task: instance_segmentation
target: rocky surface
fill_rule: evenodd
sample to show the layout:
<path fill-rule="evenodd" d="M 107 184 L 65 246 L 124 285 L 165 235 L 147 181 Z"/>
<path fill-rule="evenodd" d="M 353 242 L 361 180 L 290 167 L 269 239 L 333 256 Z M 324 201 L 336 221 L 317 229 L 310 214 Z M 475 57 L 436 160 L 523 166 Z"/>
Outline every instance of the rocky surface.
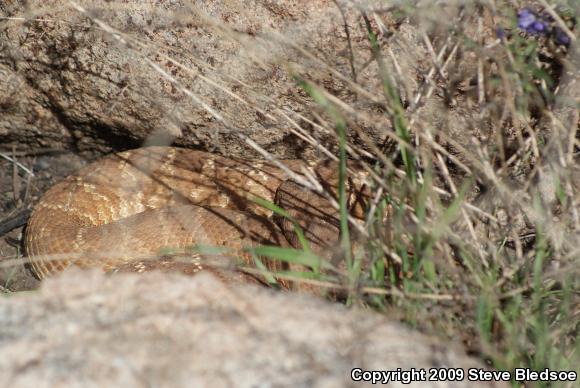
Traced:
<path fill-rule="evenodd" d="M 253 2 L 250 8 L 242 0 L 197 2 L 193 4 L 179 1 L 125 1 L 117 3 L 80 1 L 73 4 L 52 0 L 23 3 L 10 1 L 0 6 L 0 12 L 13 19 L 3 21 L 0 30 L 4 42 L 0 54 L 0 75 L 9 87 L 2 90 L 1 99 L 8 114 L 0 124 L 0 140 L 33 143 L 36 147 L 55 146 L 110 150 L 136 147 L 146 141 L 155 142 L 178 138 L 178 144 L 191 145 L 237 154 L 247 152 L 236 133 L 248 136 L 262 146 L 280 155 L 294 155 L 305 146 L 296 138 L 287 142 L 292 124 L 281 113 L 291 116 L 295 122 L 306 124 L 299 116 L 312 110 L 314 105 L 297 86 L 288 69 L 295 68 L 297 74 L 307 68 L 310 77 L 336 90 L 341 86 L 336 77 L 330 77 L 327 67 L 348 75 L 347 43 L 339 10 L 332 1 Z M 366 43 L 358 31 L 354 49 L 361 49 Z M 312 52 L 315 58 L 299 54 L 300 49 Z"/>
<path fill-rule="evenodd" d="M 259 386 L 335 387 L 360 385 L 350 380 L 351 369 L 358 367 L 367 370 L 405 370 L 425 368 L 485 368 L 481 363 L 468 357 L 452 345 L 410 330 L 375 313 L 358 309 L 351 310 L 303 295 L 287 294 L 253 286 L 227 286 L 210 275 L 202 274 L 191 278 L 172 274 L 148 273 L 140 275 L 118 274 L 107 277 L 100 273 L 72 271 L 46 282 L 39 292 L 0 297 L 0 386 L 34 387 L 161 386 L 167 387 L 220 386 L 254 387 Z M 504 386 L 499 384 L 463 382 L 421 382 L 422 387 Z M 389 386 L 404 386 L 400 382 Z"/>
<path fill-rule="evenodd" d="M 356 141 L 361 130 L 377 143 L 385 141 L 390 123 L 386 116 L 380 75 L 372 56 L 360 9 L 377 10 L 369 1 L 352 2 L 323 0 L 300 0 L 279 2 L 257 1 L 248 6 L 244 0 L 221 1 L 213 0 L 191 3 L 179 1 L 63 2 L 56 0 L 23 2 L 12 0 L 0 4 L 0 11 L 6 18 L 0 22 L 0 80 L 8 87 L 0 89 L 0 106 L 4 114 L 0 122 L 0 143 L 16 143 L 36 149 L 50 147 L 63 149 L 111 151 L 137 147 L 145 143 L 168 143 L 175 140 L 177 145 L 194 146 L 227 154 L 247 155 L 249 149 L 240 136 L 247 137 L 274 154 L 285 157 L 314 156 L 315 150 L 309 142 L 317 140 L 331 148 L 333 123 L 296 82 L 300 78 L 317 83 L 358 113 L 350 118 L 350 138 Z M 447 110 L 444 96 L 426 92 L 424 75 L 433 69 L 431 54 L 424 44 L 423 32 L 444 31 L 444 22 L 432 20 L 426 5 L 421 22 L 395 18 L 386 13 L 373 14 L 372 24 L 386 49 L 384 53 L 386 70 L 400 88 L 403 100 L 419 115 L 413 121 L 430 123 L 439 128 L 447 128 L 454 139 L 462 138 L 469 106 L 464 99 L 458 100 L 459 108 Z M 474 73 L 476 58 L 468 53 L 460 52 L 446 63 L 456 83 Z M 459 9 L 450 4 L 446 9 L 437 6 L 438 12 L 445 12 L 448 24 L 459 20 Z M 309 141 L 292 134 L 302 130 L 312 136 Z M 491 35 L 466 31 L 481 39 L 492 39 Z M 420 105 L 414 107 L 420 94 Z"/>

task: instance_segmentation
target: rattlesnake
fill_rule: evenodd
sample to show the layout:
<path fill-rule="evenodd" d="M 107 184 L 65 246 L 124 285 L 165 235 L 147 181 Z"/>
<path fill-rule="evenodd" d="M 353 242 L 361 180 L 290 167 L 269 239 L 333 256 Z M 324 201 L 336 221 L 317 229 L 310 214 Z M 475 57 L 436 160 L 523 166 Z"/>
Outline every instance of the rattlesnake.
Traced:
<path fill-rule="evenodd" d="M 89 165 L 48 190 L 35 207 L 26 229 L 25 248 L 35 275 L 41 279 L 62 270 L 73 264 L 82 267 L 99 266 L 108 271 L 121 268 L 139 272 L 162 266 L 181 266 L 183 271 L 194 273 L 202 269 L 215 270 L 223 266 L 223 262 L 215 263 L 203 256 L 193 255 L 184 262 L 168 264 L 167 260 L 142 260 L 138 258 L 157 256 L 163 248 L 185 248 L 197 245 L 228 246 L 244 264 L 252 264 L 255 258 L 241 248 L 259 245 L 297 246 L 292 224 L 288 219 L 280 218 L 274 223 L 269 210 L 253 202 L 250 197 L 257 196 L 285 207 L 298 221 L 315 250 L 319 252 L 335 244 L 338 238 L 338 220 L 330 203 L 321 196 L 306 190 L 289 179 L 284 171 L 272 163 L 225 157 L 201 151 L 180 148 L 154 146 L 114 154 Z M 330 188 L 336 186 L 337 165 L 319 164 L 315 167 L 301 160 L 283 160 L 284 166 L 300 175 L 309 169 L 315 173 L 323 184 Z M 280 269 L 281 263 L 270 259 L 266 265 L 271 269 Z M 358 202 L 351 194 L 350 205 Z M 235 278 L 246 277 L 238 271 Z"/>

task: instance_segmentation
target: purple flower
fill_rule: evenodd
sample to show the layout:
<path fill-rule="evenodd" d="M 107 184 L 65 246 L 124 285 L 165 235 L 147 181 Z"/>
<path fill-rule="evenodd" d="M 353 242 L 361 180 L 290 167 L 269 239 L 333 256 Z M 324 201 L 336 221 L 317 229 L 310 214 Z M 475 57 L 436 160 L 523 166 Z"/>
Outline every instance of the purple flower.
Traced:
<path fill-rule="evenodd" d="M 549 31 L 549 27 L 548 23 L 533 12 L 529 9 L 525 8 L 518 15 L 518 27 L 523 30 L 530 34 L 541 34 L 546 35 Z"/>
<path fill-rule="evenodd" d="M 537 20 L 536 15 L 530 10 L 526 8 L 521 11 L 518 15 L 518 27 L 523 30 L 528 30 L 528 28 L 534 24 Z"/>
<path fill-rule="evenodd" d="M 542 34 L 546 34 L 548 31 L 548 26 L 545 22 L 539 21 L 537 21 L 532 24 L 532 26 L 526 31 L 530 33 Z"/>
<path fill-rule="evenodd" d="M 527 33 L 533 35 L 551 36 L 557 44 L 567 46 L 571 43 L 570 37 L 560 28 L 554 25 L 554 19 L 547 13 L 539 15 L 527 7 L 518 12 L 518 27 Z M 497 31 L 495 32 L 500 37 L 504 37 Z"/>
<path fill-rule="evenodd" d="M 562 30 L 561 28 L 557 27 L 554 30 L 555 38 L 556 42 L 560 45 L 567 46 L 571 43 L 571 40 L 567 33 Z"/>

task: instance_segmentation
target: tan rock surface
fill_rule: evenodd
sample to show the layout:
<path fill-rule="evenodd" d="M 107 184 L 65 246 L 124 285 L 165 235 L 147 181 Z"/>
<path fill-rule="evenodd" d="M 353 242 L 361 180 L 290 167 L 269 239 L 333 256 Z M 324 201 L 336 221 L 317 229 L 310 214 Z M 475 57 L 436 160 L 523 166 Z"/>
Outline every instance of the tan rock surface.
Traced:
<path fill-rule="evenodd" d="M 0 386 L 47 387 L 161 386 L 165 387 L 222 386 L 286 386 L 335 387 L 357 385 L 350 380 L 351 369 L 357 367 L 369 370 L 388 370 L 439 367 L 483 367 L 480 363 L 466 356 L 451 345 L 415 332 L 370 311 L 352 310 L 309 297 L 283 293 L 252 286 L 228 287 L 211 276 L 203 274 L 190 278 L 176 275 L 149 273 L 140 275 L 120 274 L 107 277 L 97 272 L 69 271 L 61 277 L 48 280 L 38 292 L 0 298 Z M 421 387 L 471 387 L 475 383 L 422 382 Z"/>
<path fill-rule="evenodd" d="M 197 146 L 227 154 L 247 155 L 248 150 L 237 134 L 241 133 L 276 155 L 286 157 L 307 156 L 315 150 L 291 132 L 299 126 L 332 149 L 332 121 L 324 118 L 323 110 L 296 84 L 295 75 L 320 85 L 358 113 L 349 119 L 349 136 L 358 144 L 357 131 L 362 131 L 378 144 L 384 141 L 390 122 L 385 112 L 381 78 L 371 52 L 360 9 L 379 9 L 368 1 L 297 0 L 276 2 L 256 1 L 248 5 L 244 0 L 194 2 L 149 0 L 112 2 L 43 0 L 28 1 L 27 6 L 12 0 L 0 4 L 0 15 L 7 17 L 0 25 L 0 36 L 5 44 L 0 49 L 0 78 L 11 86 L 0 91 L 0 102 L 8 113 L 0 123 L 0 143 L 17 142 L 21 144 L 100 151 L 121 150 L 141 146 L 144 141 L 155 142 L 176 140 L 176 145 Z M 454 139 L 465 130 L 457 119 L 465 116 L 465 105 L 447 120 L 441 117 L 444 98 L 436 94 L 425 95 L 422 80 L 433 66 L 431 55 L 425 46 L 423 34 L 446 28 L 444 22 L 430 20 L 428 6 L 418 22 L 395 20 L 388 13 L 371 22 L 380 35 L 385 63 L 389 73 L 400 88 L 402 98 L 413 110 L 417 93 L 422 96 L 417 113 L 421 121 L 427 120 L 437 127 L 449 127 Z M 474 58 L 453 57 L 449 64 L 455 77 L 473 73 Z M 451 4 L 446 10 L 451 25 L 459 15 L 458 8 Z"/>
<path fill-rule="evenodd" d="M 253 2 L 249 7 L 243 0 L 194 2 L 170 1 L 75 2 L 87 12 L 80 11 L 67 1 L 30 1 L 27 8 L 12 0 L 0 6 L 0 13 L 12 19 L 4 20 L 0 33 L 5 44 L 0 51 L 0 63 L 4 68 L 0 75 L 22 85 L 18 87 L 22 104 L 15 106 L 15 117 L 32 117 L 29 110 L 40 110 L 34 122 L 24 128 L 38 145 L 37 137 L 56 145 L 70 146 L 67 141 L 82 149 L 99 147 L 103 150 L 132 148 L 151 138 L 179 138 L 180 145 L 200 145 L 207 149 L 217 148 L 224 152 L 241 153 L 244 145 L 231 131 L 240 131 L 264 147 L 281 155 L 291 155 L 300 149 L 300 144 L 291 145 L 285 140 L 292 125 L 275 112 L 282 109 L 300 123 L 299 113 L 307 114 L 316 105 L 306 97 L 286 70 L 294 66 L 297 72 L 308 68 L 309 76 L 338 91 L 341 85 L 320 63 L 325 63 L 341 73 L 348 73 L 348 57 L 344 49 L 347 44 L 339 11 L 332 1 Z M 0 127 L 0 139 L 23 141 L 19 121 L 9 120 Z M 298 54 L 292 45 L 306 49 L 315 55 L 317 61 Z M 357 48 L 367 47 L 365 39 L 357 39 Z M 8 102 L 12 97 L 4 90 L 2 98 Z M 54 135 L 62 132 L 68 135 L 61 139 Z"/>

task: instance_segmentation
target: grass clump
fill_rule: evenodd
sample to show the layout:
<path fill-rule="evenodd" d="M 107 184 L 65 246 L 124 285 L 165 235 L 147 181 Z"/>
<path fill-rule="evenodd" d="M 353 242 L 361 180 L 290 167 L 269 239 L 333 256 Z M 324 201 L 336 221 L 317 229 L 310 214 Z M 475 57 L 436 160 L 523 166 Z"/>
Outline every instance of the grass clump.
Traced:
<path fill-rule="evenodd" d="M 578 370 L 580 359 L 578 336 L 580 321 L 579 232 L 577 211 L 578 197 L 578 93 L 562 83 L 578 81 L 577 38 L 573 6 L 551 7 L 543 2 L 519 7 L 502 2 L 465 8 L 457 14 L 456 24 L 436 25 L 442 11 L 433 8 L 391 7 L 388 15 L 397 15 L 393 25 L 414 25 L 422 43 L 432 44 L 427 74 L 413 96 L 405 93 L 405 83 L 409 83 L 397 66 L 397 57 L 392 55 L 388 31 L 375 11 L 359 8 L 360 28 L 368 41 L 367 68 L 373 67 L 378 86 L 371 97 L 385 120 L 374 122 L 388 133 L 383 142 L 353 136 L 361 125 L 353 103 L 352 110 L 323 87 L 299 74 L 299 84 L 319 106 L 322 116 L 334 130 L 340 170 L 339 197 L 342 242 L 347 271 L 340 285 L 349 291 L 349 302 L 363 303 L 396 316 L 413 325 L 463 341 L 471 351 L 499 369 L 530 368 L 534 370 Z M 372 201 L 367 206 L 363 249 L 356 251 L 346 241 L 352 228 L 346 216 L 345 193 L 346 155 L 366 164 Z M 436 115 L 467 123 L 460 130 L 437 123 Z M 526 386 L 573 386 L 568 382 L 528 382 Z M 445 101 L 434 109 L 429 106 L 433 94 Z M 566 107 L 577 110 L 570 118 L 561 114 Z M 456 66 L 454 75 L 446 66 Z M 529 24 L 531 14 L 536 24 Z"/>

